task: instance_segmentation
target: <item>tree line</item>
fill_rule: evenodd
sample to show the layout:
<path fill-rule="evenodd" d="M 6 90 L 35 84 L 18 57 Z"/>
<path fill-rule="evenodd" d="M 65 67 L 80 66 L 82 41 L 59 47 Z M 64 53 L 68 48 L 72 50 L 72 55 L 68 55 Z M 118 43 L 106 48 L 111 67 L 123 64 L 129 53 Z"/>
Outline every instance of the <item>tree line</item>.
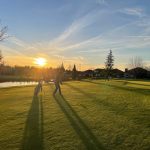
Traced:
<path fill-rule="evenodd" d="M 4 81 L 13 80 L 13 79 L 18 80 L 38 80 L 43 79 L 46 81 L 55 77 L 56 73 L 61 70 L 61 73 L 65 74 L 65 78 L 67 79 L 71 77 L 74 80 L 85 77 L 84 76 L 84 71 L 77 71 L 77 69 L 75 63 L 72 69 L 65 70 L 63 63 L 62 64 L 60 67 L 54 68 L 40 68 L 29 66 L 11 66 L 5 65 L 3 56 L 1 50 L 0 51 L 0 82 Z M 111 49 L 106 57 L 105 66 L 105 67 L 101 73 L 103 76 L 104 77 L 109 80 L 113 75 L 114 73 L 114 57 Z M 136 76 L 139 74 L 141 75 L 143 72 L 143 70 L 141 69 L 137 69 L 140 68 L 144 68 L 144 66 L 141 58 L 139 57 L 135 57 L 130 60 L 129 66 L 131 69 L 135 68 L 138 68 L 129 72 Z M 7 26 L 5 26 L 0 29 L 0 41 L 1 43 L 4 39 L 8 38 L 7 31 Z M 126 75 L 128 69 L 125 69 Z M 150 68 L 146 68 L 147 70 Z M 91 75 L 92 76 L 95 74 Z"/>

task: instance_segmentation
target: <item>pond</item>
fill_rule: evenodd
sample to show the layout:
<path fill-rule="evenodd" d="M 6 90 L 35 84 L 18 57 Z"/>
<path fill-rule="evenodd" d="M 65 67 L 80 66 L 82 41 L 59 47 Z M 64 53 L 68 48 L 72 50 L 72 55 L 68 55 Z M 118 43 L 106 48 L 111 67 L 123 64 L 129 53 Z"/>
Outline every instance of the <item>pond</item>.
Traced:
<path fill-rule="evenodd" d="M 1 83 L 0 84 L 0 88 L 13 87 L 18 86 L 22 86 L 35 85 L 38 83 L 36 82 L 3 82 Z"/>

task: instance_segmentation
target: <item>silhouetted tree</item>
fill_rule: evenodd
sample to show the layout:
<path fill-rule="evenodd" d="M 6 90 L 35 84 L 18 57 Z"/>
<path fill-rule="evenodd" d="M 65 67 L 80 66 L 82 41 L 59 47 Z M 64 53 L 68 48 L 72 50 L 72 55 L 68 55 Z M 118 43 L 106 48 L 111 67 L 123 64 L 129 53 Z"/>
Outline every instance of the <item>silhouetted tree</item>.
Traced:
<path fill-rule="evenodd" d="M 77 73 L 76 66 L 75 63 L 72 71 L 72 79 L 75 80 L 77 79 Z"/>
<path fill-rule="evenodd" d="M 72 69 L 71 65 L 70 64 L 67 68 L 68 71 L 71 71 Z"/>
<path fill-rule="evenodd" d="M 128 71 L 128 72 L 131 76 L 132 74 L 134 78 L 139 78 L 140 79 L 149 77 L 148 76 L 148 71 L 145 69 L 139 67 L 135 67 L 137 68 L 134 68 Z"/>
<path fill-rule="evenodd" d="M 136 57 L 131 58 L 129 64 L 129 68 L 134 69 L 132 68 L 137 68 L 138 67 L 143 68 L 144 64 L 143 65 L 143 61 L 141 57 L 136 56 Z"/>
<path fill-rule="evenodd" d="M 1 49 L 0 51 L 0 65 L 1 65 L 3 57 L 2 54 Z"/>
<path fill-rule="evenodd" d="M 7 26 L 3 26 L 5 27 L 1 27 L 0 30 L 0 42 L 4 40 L 4 39 L 8 37 L 6 33 L 7 33 Z M 0 49 L 0 66 L 3 65 L 4 65 L 4 63 L 2 53 Z"/>
<path fill-rule="evenodd" d="M 64 81 L 64 77 L 65 69 L 63 63 L 62 64 L 58 70 L 58 73 L 62 81 L 63 79 Z"/>
<path fill-rule="evenodd" d="M 145 66 L 144 68 L 149 71 L 150 71 L 150 66 Z"/>
<path fill-rule="evenodd" d="M 64 74 L 65 70 L 63 63 L 62 64 L 60 68 L 61 72 L 63 72 Z"/>
<path fill-rule="evenodd" d="M 8 37 L 6 33 L 7 33 L 7 26 L 5 26 L 1 28 L 0 31 L 0 41 L 1 41 Z"/>
<path fill-rule="evenodd" d="M 105 65 L 106 73 L 106 77 L 108 80 L 111 75 L 114 64 L 114 56 L 112 54 L 112 50 L 110 50 L 108 56 L 107 54 Z"/>

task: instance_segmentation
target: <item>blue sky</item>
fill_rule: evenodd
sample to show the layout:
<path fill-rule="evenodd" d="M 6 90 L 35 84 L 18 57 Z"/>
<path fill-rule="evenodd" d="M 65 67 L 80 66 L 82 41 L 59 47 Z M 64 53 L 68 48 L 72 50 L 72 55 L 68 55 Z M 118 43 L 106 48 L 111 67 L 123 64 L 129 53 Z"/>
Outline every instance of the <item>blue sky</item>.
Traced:
<path fill-rule="evenodd" d="M 39 57 L 43 57 L 47 59 L 47 66 L 58 66 L 63 61 L 66 66 L 73 65 L 75 62 L 80 69 L 102 67 L 104 67 L 105 58 L 110 49 L 112 49 L 115 59 L 115 67 L 123 69 L 127 66 L 130 58 L 138 56 L 142 58 L 146 66 L 150 66 L 150 14 L 150 0 L 74 0 L 4 0 L 0 0 L 0 17 L 2 25 L 7 25 L 10 38 L 0 43 L 0 49 L 2 50 L 6 63 L 14 65 L 34 65 L 33 62 L 34 58 Z"/>

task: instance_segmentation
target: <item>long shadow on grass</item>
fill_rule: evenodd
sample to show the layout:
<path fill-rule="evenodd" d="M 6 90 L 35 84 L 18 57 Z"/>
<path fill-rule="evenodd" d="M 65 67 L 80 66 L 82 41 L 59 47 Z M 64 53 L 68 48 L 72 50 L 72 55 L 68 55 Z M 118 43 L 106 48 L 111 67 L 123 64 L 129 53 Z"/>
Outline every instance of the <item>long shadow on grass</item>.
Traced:
<path fill-rule="evenodd" d="M 141 107 L 138 112 L 136 111 L 128 110 L 127 105 L 128 104 L 119 105 L 121 104 L 116 105 L 118 104 L 113 104 L 108 102 L 104 100 L 102 100 L 94 95 L 91 94 L 81 89 L 71 85 L 67 83 L 66 85 L 73 89 L 73 90 L 78 91 L 78 92 L 83 94 L 85 97 L 89 98 L 93 101 L 99 105 L 99 104 L 104 106 L 108 108 L 107 109 L 111 111 L 117 115 L 119 115 L 126 116 L 126 117 L 131 119 L 135 121 L 135 123 L 141 124 L 146 127 L 149 127 L 150 126 L 149 117 L 150 110 L 148 109 L 143 110 Z"/>
<path fill-rule="evenodd" d="M 117 114 L 124 111 L 125 108 L 126 110 L 126 106 L 124 105 L 125 106 L 110 103 L 104 100 L 102 100 L 98 97 L 93 94 L 90 94 L 90 93 L 83 90 L 79 88 L 74 86 L 67 83 L 66 85 L 70 88 L 71 88 L 76 91 L 82 94 L 86 97 L 93 101 L 99 105 L 103 105 L 104 106 L 108 108 L 106 109 L 110 109 L 108 110 L 115 112 L 113 113 Z"/>
<path fill-rule="evenodd" d="M 116 82 L 120 82 L 124 84 L 124 85 L 128 84 L 137 85 L 143 86 L 150 87 L 150 85 L 140 83 L 130 82 L 130 80 L 125 80 L 121 81 L 119 80 L 115 80 Z M 149 82 L 148 80 L 147 82 Z"/>
<path fill-rule="evenodd" d="M 115 88 L 117 88 L 121 90 L 129 91 L 132 92 L 130 91 L 137 93 L 143 94 L 146 95 L 150 95 L 150 89 L 142 89 L 133 87 L 129 87 L 116 85 L 109 84 L 103 83 L 99 83 L 92 81 L 86 80 L 82 80 L 85 82 L 94 83 L 92 84 L 102 85 L 109 86 Z"/>
<path fill-rule="evenodd" d="M 70 122 L 72 126 L 76 132 L 79 136 L 82 141 L 87 149 L 88 150 L 105 150 L 105 149 L 95 136 L 90 129 L 82 120 L 79 116 L 74 110 L 64 97 L 62 96 L 58 98 L 59 97 L 54 96 L 55 99 L 58 104 Z"/>
<path fill-rule="evenodd" d="M 42 96 L 38 97 L 33 97 L 32 103 L 29 111 L 28 114 L 26 122 L 25 127 L 23 138 L 22 147 L 21 149 L 26 150 L 43 150 L 43 109 L 42 100 Z"/>

